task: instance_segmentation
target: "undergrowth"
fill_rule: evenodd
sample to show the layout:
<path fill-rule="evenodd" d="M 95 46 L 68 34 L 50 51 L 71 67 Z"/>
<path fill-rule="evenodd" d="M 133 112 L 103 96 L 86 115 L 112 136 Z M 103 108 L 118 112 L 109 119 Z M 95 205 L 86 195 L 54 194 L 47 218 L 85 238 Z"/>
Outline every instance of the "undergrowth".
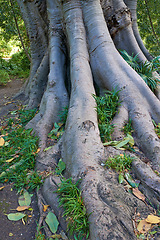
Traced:
<path fill-rule="evenodd" d="M 36 109 L 32 110 L 25 110 L 20 109 L 19 111 L 13 112 L 10 114 L 17 114 L 12 118 L 8 119 L 7 123 L 0 128 L 1 138 L 4 142 L 0 148 L 0 182 L 13 182 L 16 189 L 20 190 L 24 188 L 30 191 L 34 189 L 42 183 L 42 178 L 39 173 L 34 171 L 35 165 L 35 158 L 37 153 L 38 145 L 38 139 L 35 135 L 31 134 L 33 129 L 25 129 L 24 127 L 27 122 L 35 115 Z"/>
<path fill-rule="evenodd" d="M 78 187 L 79 181 L 77 181 L 74 185 L 71 178 L 67 179 L 63 179 L 60 184 L 58 188 L 57 192 L 59 195 L 60 200 L 59 205 L 64 207 L 64 216 L 65 216 L 68 223 L 68 230 L 70 234 L 71 235 L 75 234 L 74 237 L 75 240 L 81 240 L 84 238 L 88 239 L 89 235 L 89 227 L 88 216 L 86 212 L 86 209 L 84 205 L 80 190 Z"/>
<path fill-rule="evenodd" d="M 115 89 L 114 91 L 106 91 L 105 95 L 99 97 L 94 95 L 95 101 L 96 99 L 97 106 L 96 111 L 97 109 L 98 120 L 98 124 L 100 132 L 100 135 L 103 142 L 112 140 L 111 139 L 111 135 L 114 129 L 113 123 L 112 125 L 111 122 L 117 111 L 118 106 L 120 106 L 119 98 L 118 93 L 120 92 Z"/>
<path fill-rule="evenodd" d="M 16 53 L 12 55 L 12 58 L 7 61 L 0 57 L 0 85 L 6 85 L 10 80 L 14 76 L 16 76 L 20 78 L 27 78 L 29 75 L 30 67 L 30 63 L 24 51 L 22 51 L 17 53 Z"/>
<path fill-rule="evenodd" d="M 146 61 L 145 63 L 141 62 L 139 62 L 138 55 L 138 54 L 135 56 L 131 56 L 124 50 L 122 51 L 120 51 L 120 52 L 122 56 L 129 65 L 137 72 L 150 88 L 153 92 L 157 87 L 157 86 L 160 82 L 160 80 L 157 78 L 153 76 L 153 72 L 157 71 L 158 73 L 160 70 L 160 56 L 159 56 L 155 58 L 151 61 Z"/>

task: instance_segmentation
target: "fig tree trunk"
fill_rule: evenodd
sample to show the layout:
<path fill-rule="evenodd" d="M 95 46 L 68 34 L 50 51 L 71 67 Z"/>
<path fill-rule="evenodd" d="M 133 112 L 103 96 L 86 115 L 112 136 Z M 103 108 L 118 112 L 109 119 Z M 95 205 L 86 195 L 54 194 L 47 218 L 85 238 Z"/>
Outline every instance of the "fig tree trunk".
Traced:
<path fill-rule="evenodd" d="M 120 106 L 113 120 L 114 128 L 112 139 L 122 139 L 124 135 L 122 129 L 127 120 L 131 119 L 134 132 L 134 139 L 137 147 L 144 155 L 145 162 L 136 156 L 132 164 L 132 171 L 140 182 L 140 189 L 155 208 L 159 205 L 160 197 L 160 178 L 156 173 L 160 171 L 160 142 L 155 132 L 152 119 L 158 124 L 160 120 L 160 101 L 141 78 L 126 62 L 121 56 L 118 50 L 125 50 L 131 55 L 138 55 L 140 62 L 144 62 L 151 58 L 140 39 L 136 22 L 136 1 L 132 0 L 88 0 L 84 1 L 74 0 L 28 0 L 18 1 L 30 40 L 31 54 L 31 66 L 30 77 L 22 91 L 27 103 L 27 108 L 39 107 L 39 111 L 32 120 L 28 123 L 27 128 L 32 127 L 39 137 L 39 143 L 41 150 L 37 159 L 37 169 L 54 171 L 55 166 L 61 157 L 66 166 L 64 174 L 66 178 L 72 177 L 74 181 L 81 179 L 80 187 L 89 218 L 90 226 L 90 240 L 119 239 L 130 240 L 136 239 L 136 228 L 133 222 L 138 212 L 142 220 L 151 212 L 151 208 L 144 202 L 126 190 L 123 185 L 119 184 L 117 178 L 118 174 L 102 166 L 107 159 L 123 152 L 110 146 L 104 147 L 101 141 L 97 117 L 95 96 L 97 89 L 101 96 L 107 90 L 112 90 L 116 88 L 119 92 Z M 60 214 L 62 209 L 58 208 L 55 190 L 56 186 L 56 178 L 51 174 L 46 180 L 41 192 L 45 202 L 51 206 L 57 216 L 63 230 L 66 231 L 66 224 Z M 46 148 L 48 134 L 59 119 L 60 113 L 66 107 L 68 107 L 68 114 L 64 132 L 59 142 L 47 151 L 42 151 Z"/>

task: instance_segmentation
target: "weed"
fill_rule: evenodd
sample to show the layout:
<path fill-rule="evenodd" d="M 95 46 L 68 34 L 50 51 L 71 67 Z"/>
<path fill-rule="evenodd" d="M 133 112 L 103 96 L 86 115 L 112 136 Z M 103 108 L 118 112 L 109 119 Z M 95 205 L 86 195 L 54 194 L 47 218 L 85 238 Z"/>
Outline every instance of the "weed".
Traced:
<path fill-rule="evenodd" d="M 114 127 L 111 123 L 111 122 L 117 111 L 118 106 L 120 105 L 119 101 L 119 97 L 118 95 L 119 91 L 116 91 L 116 89 L 113 91 L 107 91 L 105 95 L 100 97 L 94 95 L 95 101 L 96 99 L 97 106 L 96 111 L 97 109 L 98 120 L 98 124 L 100 132 L 100 135 L 103 142 L 112 140 L 111 139 L 111 134 L 113 131 Z"/>
<path fill-rule="evenodd" d="M 46 239 L 45 236 L 41 231 L 41 230 L 40 228 L 39 230 L 37 226 L 37 232 L 35 235 L 35 240 L 45 240 Z"/>
<path fill-rule="evenodd" d="M 157 86 L 159 83 L 160 82 L 159 79 L 153 76 L 153 72 L 158 71 L 160 70 L 160 61 L 159 63 L 160 56 L 157 57 L 151 61 L 150 62 L 146 61 L 145 63 L 141 62 L 139 62 L 138 55 L 138 54 L 135 56 L 134 57 L 129 55 L 125 50 L 121 51 L 120 52 L 122 56 L 129 65 L 137 72 L 150 88 L 153 92 L 157 87 Z"/>
<path fill-rule="evenodd" d="M 121 154 L 122 155 L 118 155 L 113 158 L 109 157 L 107 161 L 105 162 L 105 166 L 109 167 L 110 168 L 114 169 L 118 172 L 122 172 L 126 169 L 130 170 L 129 169 L 131 168 L 131 164 L 134 158 L 129 155 Z"/>
<path fill-rule="evenodd" d="M 57 123 L 55 121 L 54 126 L 53 128 L 48 135 L 48 137 L 52 139 L 59 140 L 63 134 L 64 132 L 65 124 L 67 119 L 68 111 L 68 107 L 66 107 L 62 110 L 64 111 L 61 111 L 59 117 L 60 117 L 60 121 L 61 122 Z"/>
<path fill-rule="evenodd" d="M 64 124 L 65 125 L 67 119 L 68 111 L 68 106 L 66 106 L 61 112 L 59 116 L 60 118 L 60 122 Z"/>
<path fill-rule="evenodd" d="M 122 130 L 123 130 L 123 131 L 125 135 L 130 134 L 130 136 L 133 131 L 134 131 L 132 127 L 132 121 L 133 120 L 129 119 L 128 123 L 125 124 Z"/>
<path fill-rule="evenodd" d="M 59 205 L 64 207 L 64 217 L 65 215 L 68 222 L 68 230 L 70 234 L 71 235 L 75 233 L 75 239 L 82 240 L 85 236 L 86 240 L 89 236 L 89 227 L 88 216 L 86 212 L 86 208 L 85 208 L 81 194 L 81 192 L 78 187 L 79 181 L 74 184 L 71 178 L 67 179 L 63 179 L 60 184 L 58 189 L 57 192 L 59 195 L 60 199 L 60 203 Z"/>

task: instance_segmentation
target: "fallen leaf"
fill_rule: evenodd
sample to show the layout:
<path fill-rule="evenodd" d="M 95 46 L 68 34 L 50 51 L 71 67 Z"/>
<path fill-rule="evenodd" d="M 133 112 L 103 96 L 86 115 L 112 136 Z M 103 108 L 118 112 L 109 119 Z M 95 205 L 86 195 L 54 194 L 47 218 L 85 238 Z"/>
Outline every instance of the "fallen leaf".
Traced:
<path fill-rule="evenodd" d="M 9 233 L 9 236 L 13 236 L 13 233 Z"/>
<path fill-rule="evenodd" d="M 123 183 L 124 179 L 125 181 L 123 174 L 121 172 L 119 175 L 119 182 L 120 184 Z"/>
<path fill-rule="evenodd" d="M 146 222 L 153 224 L 157 224 L 160 223 L 160 217 L 153 215 L 148 215 L 148 218 L 147 216 Z"/>
<path fill-rule="evenodd" d="M 5 161 L 8 162 L 8 163 L 13 161 L 14 159 L 14 157 Z"/>
<path fill-rule="evenodd" d="M 40 148 L 38 148 L 36 152 L 37 153 L 39 153 L 40 152 Z"/>
<path fill-rule="evenodd" d="M 45 220 L 50 229 L 52 233 L 56 233 L 58 228 L 59 223 L 55 214 L 51 212 L 49 212 L 48 215 L 47 215 Z"/>
<path fill-rule="evenodd" d="M 31 202 L 31 195 L 26 191 L 25 190 L 24 194 L 19 197 L 18 202 L 20 206 L 29 206 Z"/>
<path fill-rule="evenodd" d="M 43 211 L 46 212 L 49 206 L 50 205 L 43 205 Z"/>
<path fill-rule="evenodd" d="M 151 228 L 151 224 L 146 222 L 146 220 L 141 220 L 138 225 L 137 228 L 137 230 L 141 233 L 147 233 L 150 229 Z"/>
<path fill-rule="evenodd" d="M 3 146 L 5 142 L 5 141 L 1 136 L 0 141 L 0 146 Z"/>
<path fill-rule="evenodd" d="M 7 215 L 8 219 L 13 221 L 17 221 L 21 219 L 26 215 L 22 213 L 11 213 Z"/>
<path fill-rule="evenodd" d="M 23 211 L 31 207 L 29 206 L 19 206 L 15 209 L 18 211 Z"/>
<path fill-rule="evenodd" d="M 134 195 L 138 198 L 143 201 L 145 201 L 145 196 L 137 189 L 139 188 L 133 188 L 132 191 Z"/>
<path fill-rule="evenodd" d="M 1 188 L 0 186 L 0 190 L 4 190 L 2 189 L 6 186 L 2 186 Z"/>

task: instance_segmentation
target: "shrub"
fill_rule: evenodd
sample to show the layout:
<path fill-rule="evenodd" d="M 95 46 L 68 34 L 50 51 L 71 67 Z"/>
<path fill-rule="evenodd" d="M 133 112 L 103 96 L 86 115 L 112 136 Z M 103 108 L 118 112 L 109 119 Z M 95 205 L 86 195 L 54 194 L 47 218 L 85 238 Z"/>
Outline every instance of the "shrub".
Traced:
<path fill-rule="evenodd" d="M 9 83 L 10 80 L 9 75 L 7 71 L 5 70 L 0 70 L 0 85 L 6 85 L 8 81 Z"/>

